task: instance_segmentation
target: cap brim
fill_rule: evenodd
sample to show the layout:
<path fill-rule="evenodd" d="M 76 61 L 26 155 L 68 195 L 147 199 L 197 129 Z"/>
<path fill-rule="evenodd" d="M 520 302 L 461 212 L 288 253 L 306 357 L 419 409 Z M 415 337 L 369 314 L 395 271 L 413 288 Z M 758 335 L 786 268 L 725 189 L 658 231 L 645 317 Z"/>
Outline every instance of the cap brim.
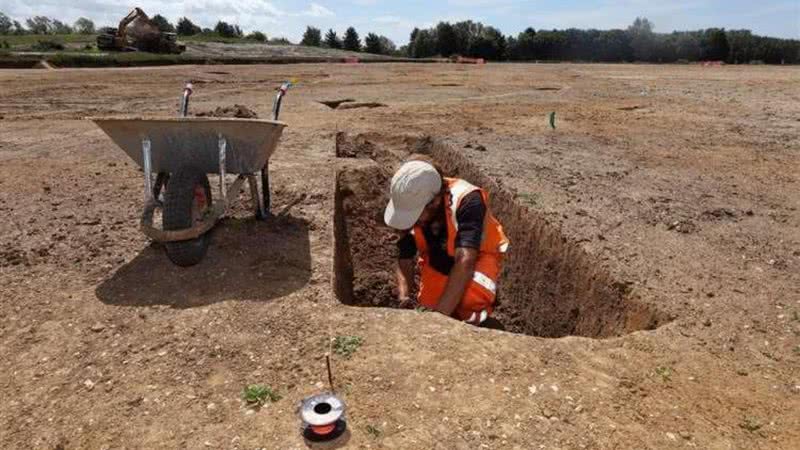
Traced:
<path fill-rule="evenodd" d="M 385 210 L 384 220 L 387 225 L 398 230 L 407 230 L 413 227 L 421 215 L 425 207 L 425 205 L 415 210 L 402 210 L 395 208 L 394 202 L 390 200 Z"/>

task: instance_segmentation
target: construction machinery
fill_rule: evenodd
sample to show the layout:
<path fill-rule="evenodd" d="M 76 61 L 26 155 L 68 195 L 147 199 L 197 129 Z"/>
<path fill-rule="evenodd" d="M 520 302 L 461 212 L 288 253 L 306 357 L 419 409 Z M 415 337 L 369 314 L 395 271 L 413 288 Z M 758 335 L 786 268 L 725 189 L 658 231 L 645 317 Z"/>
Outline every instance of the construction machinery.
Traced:
<path fill-rule="evenodd" d="M 120 22 L 117 28 L 104 28 L 97 37 L 97 49 L 108 51 L 141 51 L 155 53 L 179 54 L 185 51 L 185 46 L 177 42 L 177 35 L 173 33 L 162 32 L 158 27 L 146 14 L 142 9 L 136 7 L 124 18 Z"/>

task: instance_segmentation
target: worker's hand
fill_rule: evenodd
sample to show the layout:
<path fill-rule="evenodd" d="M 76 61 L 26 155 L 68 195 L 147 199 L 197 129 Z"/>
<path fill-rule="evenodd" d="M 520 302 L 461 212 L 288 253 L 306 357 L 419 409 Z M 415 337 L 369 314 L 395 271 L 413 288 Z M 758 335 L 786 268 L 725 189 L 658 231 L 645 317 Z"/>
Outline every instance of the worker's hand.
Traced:
<path fill-rule="evenodd" d="M 469 318 L 463 321 L 469 324 L 476 326 L 478 326 L 484 322 L 489 316 L 487 310 L 483 310 L 479 312 L 473 312 Z"/>
<path fill-rule="evenodd" d="M 410 259 L 400 259 L 395 267 L 397 284 L 396 293 L 401 308 L 403 308 L 410 300 L 412 289 L 412 284 L 414 281 L 414 262 Z"/>
<path fill-rule="evenodd" d="M 403 309 L 407 308 L 411 306 L 413 302 L 412 298 L 408 296 L 404 296 L 406 297 L 399 297 L 398 300 L 399 304 L 399 308 Z"/>

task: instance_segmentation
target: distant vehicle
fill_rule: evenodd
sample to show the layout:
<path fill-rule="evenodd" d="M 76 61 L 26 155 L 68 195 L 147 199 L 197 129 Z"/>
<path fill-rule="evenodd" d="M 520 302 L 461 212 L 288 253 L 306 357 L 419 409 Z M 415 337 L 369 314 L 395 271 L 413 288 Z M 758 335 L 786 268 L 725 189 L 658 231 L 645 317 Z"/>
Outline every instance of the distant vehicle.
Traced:
<path fill-rule="evenodd" d="M 132 10 L 126 17 L 121 20 L 117 28 L 103 28 L 97 38 L 97 49 L 108 51 L 142 51 L 155 53 L 179 54 L 185 52 L 186 46 L 177 42 L 177 34 L 162 32 L 152 20 L 145 14 L 143 10 L 137 7 Z"/>

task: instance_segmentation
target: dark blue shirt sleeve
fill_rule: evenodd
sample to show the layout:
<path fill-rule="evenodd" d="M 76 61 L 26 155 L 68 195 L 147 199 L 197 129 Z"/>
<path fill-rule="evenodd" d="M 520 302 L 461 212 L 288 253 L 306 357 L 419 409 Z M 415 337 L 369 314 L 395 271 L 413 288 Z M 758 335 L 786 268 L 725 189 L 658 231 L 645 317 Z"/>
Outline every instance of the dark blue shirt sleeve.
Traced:
<path fill-rule="evenodd" d="M 482 241 L 483 228 L 486 211 L 486 206 L 479 191 L 475 191 L 466 195 L 462 201 L 456 212 L 456 218 L 458 222 L 458 229 L 455 240 L 455 247 L 470 248 L 479 249 Z"/>
<path fill-rule="evenodd" d="M 403 237 L 399 238 L 397 242 L 398 252 L 398 259 L 410 259 L 415 257 L 417 252 L 416 244 L 414 238 L 410 233 L 406 233 Z"/>

